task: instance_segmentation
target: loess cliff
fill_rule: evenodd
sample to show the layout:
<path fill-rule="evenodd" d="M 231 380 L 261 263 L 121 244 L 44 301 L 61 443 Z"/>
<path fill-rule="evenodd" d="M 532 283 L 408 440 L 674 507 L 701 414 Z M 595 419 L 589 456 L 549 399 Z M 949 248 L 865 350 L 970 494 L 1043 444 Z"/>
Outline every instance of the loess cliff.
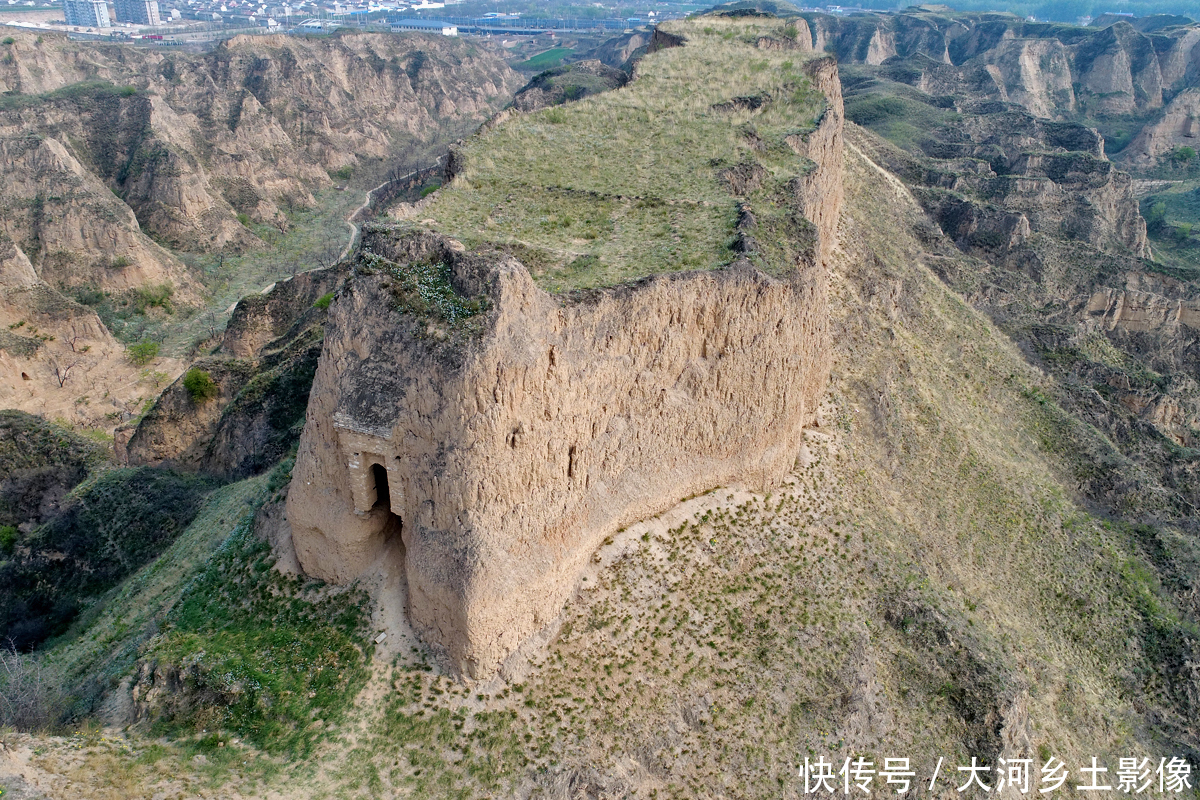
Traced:
<path fill-rule="evenodd" d="M 493 51 L 443 37 L 358 34 L 311 39 L 292 37 L 236 37 L 203 54 L 70 41 L 63 37 L 14 32 L 0 47 L 0 176 L 6 188 L 0 203 L 0 314 L 7 325 L 27 324 L 42 330 L 42 344 L 0 341 L 0 403 L 81 423 L 110 429 L 156 393 L 160 379 L 139 385 L 139 370 L 121 362 L 122 348 L 87 304 L 162 315 L 207 304 L 214 277 L 194 268 L 196 254 L 208 253 L 218 263 L 237 253 L 266 251 L 291 226 L 293 215 L 315 208 L 317 194 L 350 183 L 368 187 L 393 172 L 433 162 L 435 151 L 492 115 L 519 86 L 519 79 Z M 66 381 L 49 383 L 55 359 L 80 362 Z M 57 343 L 74 337 L 88 355 L 57 353 Z M 164 359 L 152 371 L 174 377 L 180 364 Z M 56 313 L 48 315 L 36 297 L 53 296 Z M 79 399 L 105 397 L 100 410 Z M 120 335 L 136 339 L 136 324 Z"/>
<path fill-rule="evenodd" d="M 798 458 L 803 428 L 815 421 L 829 368 L 827 279 L 841 201 L 842 109 L 835 64 L 793 47 L 771 46 L 783 23 L 727 21 L 717 29 L 683 23 L 658 32 L 630 85 L 579 103 L 506 119 L 455 151 L 453 180 L 431 201 L 411 211 L 434 231 L 379 227 L 364 237 L 354 276 L 334 301 L 286 508 L 299 564 L 310 574 L 340 582 L 353 581 L 389 550 L 402 552 L 411 622 L 418 632 L 470 676 L 490 676 L 519 644 L 555 619 L 596 547 L 615 531 L 719 485 L 777 486 Z M 591 170 L 566 176 L 571 160 L 603 157 L 606 141 L 551 153 L 539 172 L 508 169 L 507 141 L 532 127 L 555 139 L 558 126 L 579 127 L 668 100 L 659 87 L 675 83 L 683 63 L 713 73 L 731 67 L 747 49 L 754 59 L 740 75 L 712 81 L 708 93 L 677 112 L 698 119 L 707 166 L 688 183 L 651 185 L 644 177 Z M 491 220 L 469 219 L 480 194 L 507 194 L 506 181 L 542 181 L 545 186 L 525 192 L 531 204 L 562 193 L 596 234 L 550 233 L 515 246 Z M 718 219 L 713 249 L 674 253 L 677 234 L 709 216 Z M 665 152 L 659 165 L 685 170 L 691 165 Z M 625 256 L 633 238 L 652 255 Z M 566 293 L 546 290 L 569 282 L 589 288 Z M 643 237 L 646 216 L 667 224 Z"/>
<path fill-rule="evenodd" d="M 1116 114 L 1157 109 L 1184 87 L 1195 86 L 1200 27 L 1182 16 L 1162 28 L 1140 30 L 1134 26 L 1140 21 L 1111 17 L 1100 19 L 1090 28 L 1059 24 L 1030 22 L 1008 13 L 955 13 L 948 8 L 914 7 L 898 14 L 841 17 L 809 12 L 803 16 L 812 32 L 814 49 L 835 52 L 841 63 L 902 67 L 922 89 L 952 80 L 979 100 L 985 98 L 1020 104 L 1038 116 L 1059 118 L 1077 113 Z M 935 93 L 963 97 L 964 93 L 944 91 Z"/>

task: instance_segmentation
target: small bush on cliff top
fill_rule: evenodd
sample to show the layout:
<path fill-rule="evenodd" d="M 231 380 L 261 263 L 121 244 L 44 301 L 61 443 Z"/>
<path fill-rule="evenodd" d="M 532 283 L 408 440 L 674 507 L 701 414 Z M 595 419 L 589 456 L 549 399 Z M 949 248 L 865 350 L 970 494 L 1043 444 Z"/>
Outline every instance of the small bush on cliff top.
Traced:
<path fill-rule="evenodd" d="M 328 309 L 332 302 L 334 295 L 333 291 L 323 295 L 314 302 L 314 307 L 323 310 Z"/>
<path fill-rule="evenodd" d="M 382 270 L 394 279 L 391 289 L 398 308 L 421 317 L 437 319 L 461 330 L 467 320 L 488 308 L 486 298 L 466 298 L 456 292 L 451 283 L 450 266 L 441 262 L 415 261 L 401 265 L 370 253 L 364 253 L 363 260 L 369 267 Z"/>
<path fill-rule="evenodd" d="M 209 373 L 198 368 L 192 368 L 184 375 L 183 386 L 188 392 L 193 402 L 199 404 L 216 397 L 219 388 Z"/>

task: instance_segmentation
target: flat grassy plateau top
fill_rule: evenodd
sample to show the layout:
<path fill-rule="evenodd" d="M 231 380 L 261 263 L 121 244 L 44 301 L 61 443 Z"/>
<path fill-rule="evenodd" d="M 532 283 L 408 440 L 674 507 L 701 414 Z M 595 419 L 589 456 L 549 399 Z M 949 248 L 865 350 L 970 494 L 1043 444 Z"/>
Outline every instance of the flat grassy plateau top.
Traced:
<path fill-rule="evenodd" d="M 423 224 L 473 247 L 495 246 L 521 259 L 541 287 L 556 293 L 611 285 L 658 273 L 719 268 L 733 261 L 740 200 L 749 204 L 760 223 L 792 212 L 788 182 L 816 166 L 786 145 L 785 137 L 811 133 L 826 104 L 803 70 L 803 63 L 814 55 L 786 49 L 759 49 L 754 45 L 761 37 L 792 38 L 795 31 L 785 20 L 705 18 L 669 23 L 663 30 L 686 37 L 685 46 L 661 50 L 640 61 L 636 79 L 624 88 L 512 118 L 464 143 L 465 169 L 419 214 Z M 743 198 L 736 197 L 722 173 L 737 166 L 759 164 L 767 173 Z M 795 262 L 776 240 L 756 260 L 765 271 L 780 274 Z"/>

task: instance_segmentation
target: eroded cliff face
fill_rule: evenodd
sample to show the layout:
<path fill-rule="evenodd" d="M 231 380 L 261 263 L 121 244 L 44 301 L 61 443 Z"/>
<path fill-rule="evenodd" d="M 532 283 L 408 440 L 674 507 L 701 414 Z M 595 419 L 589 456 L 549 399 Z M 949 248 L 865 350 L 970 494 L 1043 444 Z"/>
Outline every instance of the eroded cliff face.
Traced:
<path fill-rule="evenodd" d="M 1200 28 L 1179 18 L 1179 24 L 1144 31 L 1117 17 L 1093 28 L 1027 22 L 1007 13 L 954 14 L 923 8 L 888 16 L 864 15 L 841 17 L 814 13 L 804 14 L 811 29 L 815 49 L 835 52 L 842 63 L 901 66 L 917 76 L 940 73 L 943 84 L 951 74 L 958 76 L 957 100 L 995 99 L 1017 103 L 1038 116 L 1063 119 L 1081 111 L 1092 114 L 1139 114 L 1159 109 L 1172 94 L 1196 83 Z"/>
<path fill-rule="evenodd" d="M 786 142 L 813 166 L 794 186 L 791 200 L 811 223 L 812 239 L 779 279 L 763 273 L 744 257 L 718 270 L 662 274 L 614 287 L 557 297 L 538 287 L 523 264 L 492 249 L 476 253 L 441 235 L 384 228 L 366 231 L 355 274 L 333 303 L 287 502 L 287 516 L 299 562 L 307 573 L 340 583 L 355 579 L 401 540 L 412 625 L 467 675 L 490 676 L 521 641 L 555 619 L 595 548 L 618 529 L 676 504 L 681 498 L 724 485 L 774 486 L 792 468 L 800 449 L 802 428 L 814 421 L 829 371 L 827 278 L 842 198 L 842 106 L 834 60 L 820 58 L 807 69 L 828 103 L 816 129 Z M 421 269 L 444 270 L 454 295 L 478 299 L 481 312 L 459 323 L 401 306 L 402 288 Z"/>
<path fill-rule="evenodd" d="M 308 573 L 339 582 L 354 579 L 381 553 L 393 514 L 402 522 L 413 624 L 471 675 L 488 674 L 524 638 L 554 618 L 590 554 L 604 537 L 691 494 L 732 483 L 771 487 L 793 466 L 803 425 L 812 422 L 828 369 L 824 273 L 817 269 L 781 282 L 743 264 L 712 272 L 663 276 L 594 294 L 578 302 L 563 302 L 536 287 L 525 268 L 513 259 L 494 263 L 456 252 L 451 244 L 395 242 L 377 237 L 364 244 L 394 263 L 431 256 L 452 263 L 457 286 L 484 286 L 493 307 L 480 340 L 436 344 L 423 337 L 427 324 L 389 309 L 388 273 L 358 275 L 333 308 L 287 508 L 299 560 Z M 389 505 L 379 505 L 379 474 L 386 474 Z"/>
<path fill-rule="evenodd" d="M 1196 147 L 1200 142 L 1200 88 L 1189 88 L 1176 95 L 1166 106 L 1160 118 L 1145 125 L 1134 139 L 1121 154 L 1132 164 L 1149 166 L 1179 147 Z"/>
<path fill-rule="evenodd" d="M 330 171 L 376 167 L 406 141 L 416 149 L 431 142 L 434 131 L 452 132 L 483 120 L 520 86 L 520 78 L 492 51 L 438 38 L 357 34 L 310 41 L 284 36 L 232 38 L 204 55 L 165 53 L 147 49 L 68 42 L 61 38 L 16 34 L 0 67 L 0 80 L 11 94 L 31 100 L 0 114 L 0 139 L 23 140 L 31 135 L 54 137 L 135 212 L 141 227 L 179 248 L 202 251 L 253 246 L 256 237 L 237 221 L 239 212 L 261 223 L 279 218 L 281 209 L 312 205 L 312 191 L 332 185 Z"/>
<path fill-rule="evenodd" d="M 1146 257 L 1149 253 L 1145 220 L 1141 216 L 1131 177 L 1105 158 L 1102 137 L 1094 130 L 1077 124 L 1040 119 L 1012 105 L 985 101 L 967 107 L 954 122 L 931 130 L 909 154 L 893 148 L 879 156 L 915 187 L 916 195 L 942 229 L 964 249 L 1005 257 L 1033 233 L 1084 243 L 1101 251 Z"/>
<path fill-rule="evenodd" d="M 312 206 L 316 191 L 332 186 L 340 169 L 361 177 L 389 169 L 477 124 L 505 102 L 520 80 L 492 50 L 438 37 L 360 34 L 310 40 L 287 37 L 236 37 L 203 54 L 170 53 L 152 49 L 69 41 L 65 37 L 13 32 L 0 61 L 0 82 L 7 99 L 0 116 L 0 287 L 0 314 L 8 325 L 28 324 L 0 344 L 0 389 L 5 405 L 112 429 L 158 392 L 162 372 L 173 378 L 182 366 L 169 358 L 157 361 L 149 379 L 124 359 L 123 349 L 94 314 L 69 298 L 107 294 L 124 302 L 140 287 L 169 294 L 175 307 L 203 304 L 205 288 L 172 251 L 236 253 L 264 245 L 243 221 L 288 225 L 285 212 Z M 211 427 L 212 419 L 191 432 L 167 435 L 143 457 L 154 462 L 176 458 Z M 20 337 L 36 325 L 40 337 Z M 57 352 L 71 339 L 76 348 Z"/>
<path fill-rule="evenodd" d="M 171 283 L 184 303 L 198 301 L 198 285 L 180 261 L 144 234 L 132 209 L 112 193 L 102 180 L 83 165 L 60 138 L 15 136 L 0 139 L 0 177 L 5 186 L 0 228 L 34 267 L 35 277 L 59 289 L 72 289 L 83 286 L 115 293 L 150 284 Z"/>
<path fill-rule="evenodd" d="M 125 346 L 115 339 L 92 309 L 70 300 L 41 281 L 32 280 L 18 285 L 0 286 L 0 407 L 15 409 L 89 428 L 110 429 L 138 413 L 147 398 L 157 393 L 153 375 L 129 362 Z M 0 237 L 0 275 L 7 277 L 17 273 L 28 264 L 16 256 L 19 252 L 9 241 L 8 246 L 15 257 L 3 258 L 5 241 Z M 154 369 L 174 373 L 183 366 L 175 359 L 159 358 Z"/>

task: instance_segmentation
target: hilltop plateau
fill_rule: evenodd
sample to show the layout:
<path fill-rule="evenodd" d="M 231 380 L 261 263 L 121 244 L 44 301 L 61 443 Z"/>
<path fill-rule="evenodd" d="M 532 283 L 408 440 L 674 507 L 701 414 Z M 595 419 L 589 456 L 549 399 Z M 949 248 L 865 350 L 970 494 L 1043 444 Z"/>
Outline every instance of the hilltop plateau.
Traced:
<path fill-rule="evenodd" d="M 1191 23 L 1147 31 L 1035 27 L 1003 15 L 953 15 L 924 8 L 896 15 L 830 18 L 745 2 L 658 27 L 647 42 L 614 41 L 610 60 L 646 47 L 625 80 L 593 62 L 535 76 L 511 107 L 450 148 L 440 189 L 389 203 L 338 263 L 296 275 L 239 302 L 224 333 L 117 442 L 126 468 L 96 471 L 89 442 L 19 414 L 0 429 L 36 431 L 38 449 L 9 459 L 24 471 L 0 492 L 23 524 L 0 553 L 0 598 L 31 653 L 3 653 L 0 783 L 17 798 L 162 796 L 289 797 L 802 797 L 804 760 L 909 757 L 922 792 L 945 759 L 933 797 L 961 797 L 959 765 L 1019 758 L 1064 760 L 1074 781 L 1091 759 L 1182 757 L 1200 764 L 1200 548 L 1197 544 L 1195 278 L 1183 239 L 1164 263 L 1155 250 L 1186 202 L 1146 219 L 1144 180 L 1175 166 L 1170 157 L 1114 162 L 1097 108 L 1130 121 L 1147 109 L 1100 97 L 1099 44 L 1112 39 L 1115 65 L 1150 36 L 1161 79 Z M 1072 96 L 1026 103 L 991 57 L 1020 39 L 1059 43 Z M 1159 98 L 1193 85 L 1186 67 Z M 1055 44 L 1022 45 L 1021 65 Z"/>

